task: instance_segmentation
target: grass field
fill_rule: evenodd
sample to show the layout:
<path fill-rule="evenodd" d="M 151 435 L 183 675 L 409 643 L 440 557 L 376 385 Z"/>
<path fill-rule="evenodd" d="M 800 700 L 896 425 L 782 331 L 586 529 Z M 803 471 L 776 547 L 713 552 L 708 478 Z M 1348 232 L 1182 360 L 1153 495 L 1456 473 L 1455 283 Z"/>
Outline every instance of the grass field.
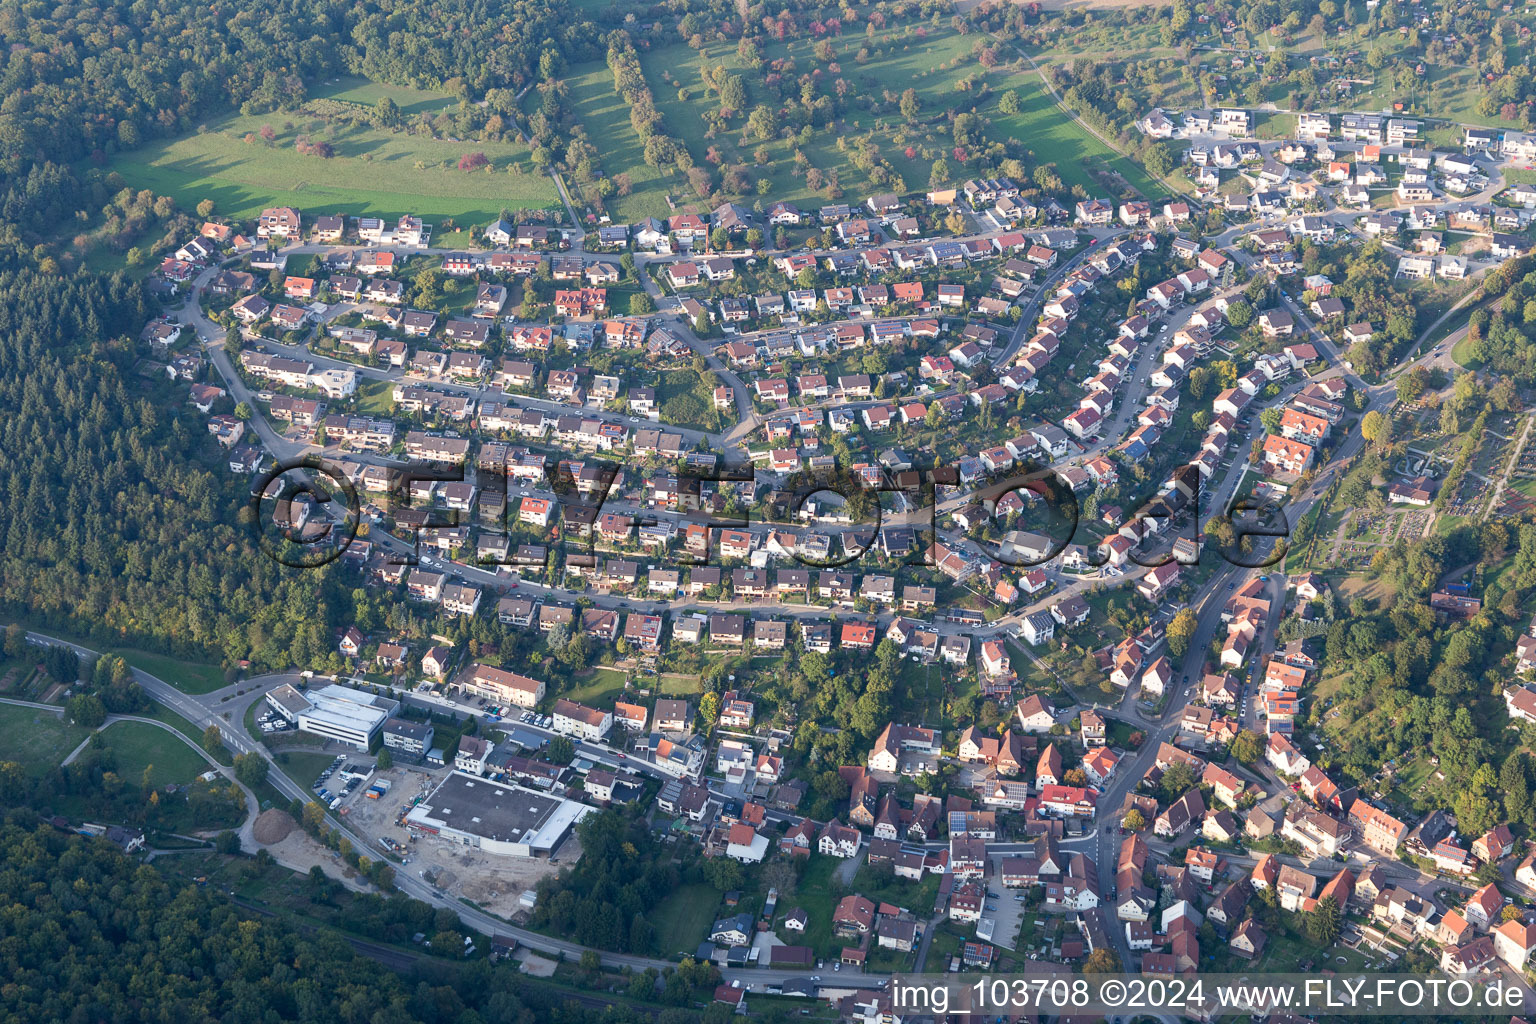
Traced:
<path fill-rule="evenodd" d="M 939 875 L 925 874 L 921 882 L 898 878 L 864 864 L 854 877 L 851 890 L 859 893 L 878 903 L 886 902 L 910 911 L 919 916 L 925 915 L 937 896 L 940 882 Z"/>
<path fill-rule="evenodd" d="M 1193 80 L 1163 74 L 1154 95 L 1132 78 L 1130 94 L 1143 110 L 1155 104 L 1173 109 L 1222 105 L 1254 106 L 1245 96 L 1245 85 L 1259 81 L 1261 102 L 1276 102 L 1283 110 L 1291 99 L 1292 87 L 1287 79 L 1256 79 L 1255 68 L 1265 62 L 1262 55 L 1279 48 L 1288 53 L 1290 70 L 1298 70 L 1312 57 L 1357 55 L 1380 46 L 1390 62 L 1396 58 L 1412 66 L 1423 60 L 1423 52 L 1404 34 L 1381 31 L 1364 19 L 1352 27 L 1334 19 L 1320 33 L 1303 26 L 1251 35 L 1241 27 L 1233 34 L 1223 34 L 1216 19 L 1191 29 L 1190 40 L 1195 46 L 1186 62 L 1226 73 L 1221 81 L 1204 81 L 1211 93 L 1202 96 Z M 1400 79 L 1387 69 L 1377 73 L 1357 59 L 1353 67 L 1339 69 L 1343 76 L 1358 80 L 1354 92 L 1333 97 L 1333 105 L 1340 109 L 1377 110 L 1396 102 L 1405 102 L 1412 117 L 1447 118 L 1465 124 L 1519 130 L 1520 124 L 1477 112 L 1482 94 L 1477 66 L 1443 58 L 1426 62 L 1424 76 Z M 1162 34 L 1143 22 L 1127 24 L 1115 10 L 1098 10 L 1064 24 L 1056 19 L 1032 51 L 1039 60 L 1060 64 L 1080 59 L 1106 63 L 1135 62 L 1145 68 L 1152 61 L 1168 61 L 1180 72 L 1187 58 L 1164 44 Z M 1523 60 L 1526 47 L 1513 30 L 1505 34 L 1505 53 L 1509 68 Z M 1459 128 L 1440 137 L 1438 128 L 1430 127 L 1431 141 L 1446 149 L 1460 145 Z M 1237 68 L 1227 68 L 1225 50 L 1241 56 L 1251 46 L 1250 58 Z M 1049 11 L 1085 5 L 1052 0 L 1042 5 Z M 1272 137 L 1284 124 L 1266 127 L 1261 113 L 1260 137 Z M 1318 68 L 1319 81 L 1326 83 L 1332 73 Z M 1104 8 L 1130 5 L 1099 3 L 1091 6 Z"/>
<path fill-rule="evenodd" d="M 41 775 L 59 765 L 65 756 L 89 735 L 90 730 L 69 724 L 62 716 L 14 705 L 0 704 L 0 758 L 18 761 L 30 774 Z"/>
<path fill-rule="evenodd" d="M 903 657 L 897 669 L 898 684 L 896 689 L 901 695 L 898 702 L 905 720 L 937 725 L 942 715 L 946 685 L 945 674 L 935 666 L 914 664 Z"/>
<path fill-rule="evenodd" d="M 811 947 L 819 957 L 828 955 L 843 943 L 834 939 L 831 918 L 837 903 L 845 893 L 839 886 L 835 886 L 833 876 L 844 862 L 839 858 L 827 856 L 811 856 L 803 869 L 795 892 L 781 902 L 780 909 L 784 915 L 797 906 L 807 911 L 807 926 L 801 937 L 786 940 Z M 780 927 L 779 933 L 781 937 L 796 935 Z"/>
<path fill-rule="evenodd" d="M 1140 166 L 1101 143 L 1055 105 L 1034 72 L 1006 64 L 986 71 L 971 54 L 977 40 L 946 27 L 902 25 L 878 34 L 872 46 L 852 35 L 836 44 L 839 73 L 853 91 L 893 95 L 910 86 L 919 93 L 923 109 L 911 123 L 890 109 L 875 113 L 851 102 L 835 124 L 812 131 L 808 138 L 749 141 L 741 134 L 744 113 L 733 118 L 724 132 L 712 136 L 702 117 L 719 103 L 702 85 L 698 68 L 703 61 L 741 73 L 749 88 L 749 108 L 774 97 L 751 94 L 759 76 L 741 65 L 734 46 L 711 42 L 701 54 L 680 43 L 642 51 L 642 66 L 671 134 L 682 140 L 699 166 L 714 147 L 723 165 L 746 164 L 753 179 L 767 180 L 766 197 L 814 206 L 826 201 L 825 191 L 811 190 L 793 157 L 797 150 L 824 173 L 834 172 L 849 198 L 890 187 L 875 180 L 847 143 L 863 136 L 907 191 L 924 187 L 935 158 L 950 159 L 952 179 L 964 179 L 971 170 L 954 160 L 949 111 L 968 104 L 968 91 L 984 83 L 994 91 L 980 106 L 990 140 L 1021 143 L 1040 164 L 1054 163 L 1064 184 L 1103 193 L 1099 173 L 1110 170 L 1147 195 L 1162 192 Z M 460 226 L 485 224 L 503 208 L 553 208 L 560 204 L 551 179 L 533 171 L 528 148 L 521 142 L 459 141 L 378 129 L 326 116 L 337 102 L 369 111 L 384 96 L 393 100 L 407 120 L 433 115 L 457 102 L 445 94 L 350 79 L 323 85 L 300 112 L 255 116 L 231 115 L 210 121 L 193 134 L 116 156 L 108 166 L 132 186 L 171 196 L 185 210 L 212 199 L 217 215 L 245 219 L 272 205 L 292 205 L 304 211 L 383 216 L 413 211 L 441 225 L 448 219 Z M 694 199 L 679 171 L 651 169 L 605 62 L 594 61 L 572 68 L 565 77 L 577 121 L 598 150 L 603 173 L 629 175 L 633 191 L 606 201 L 616 222 L 669 214 L 668 196 L 681 205 Z M 767 46 L 763 55 L 822 69 L 807 38 Z M 294 146 L 301 137 L 330 143 L 336 154 L 331 160 L 300 154 Z M 491 161 L 488 169 L 461 173 L 455 165 L 462 155 L 478 150 Z M 1000 115 L 997 97 L 1008 88 L 1018 91 L 1022 108 L 1014 115 Z M 525 111 L 536 109 L 540 94 L 531 90 L 523 101 Z M 264 126 L 276 133 L 269 143 L 258 136 Z"/>
<path fill-rule="evenodd" d="M 574 701 L 605 707 L 622 695 L 626 678 L 626 673 L 609 669 L 595 668 L 589 670 L 576 680 L 576 686 L 570 690 L 562 692 L 561 696 Z"/>
<path fill-rule="evenodd" d="M 672 893 L 653 910 L 652 918 L 656 931 L 657 946 L 664 956 L 684 952 L 691 954 L 706 937 L 720 903 L 720 894 L 708 885 L 696 884 L 682 887 Z"/>
<path fill-rule="evenodd" d="M 605 202 L 615 223 L 634 223 L 646 215 L 667 216 L 668 209 L 665 197 L 668 191 L 678 194 L 683 186 L 681 175 L 673 169 L 664 173 L 648 166 L 643 159 L 643 147 L 629 119 L 628 107 L 615 90 L 612 75 L 605 62 L 581 65 L 580 73 L 569 73 L 564 80 L 570 91 L 576 120 L 584 126 L 591 141 L 598 149 L 603 169 L 609 174 L 627 173 L 631 177 L 632 191 L 629 196 L 615 195 Z M 524 100 L 524 110 L 537 110 L 540 98 L 538 91 L 530 91 Z"/>
<path fill-rule="evenodd" d="M 376 381 L 369 380 L 360 382 L 358 392 L 358 407 L 360 415 L 377 416 L 389 416 L 393 411 L 393 384 L 389 381 Z"/>
<path fill-rule="evenodd" d="M 1470 335 L 1465 335 L 1454 344 L 1450 354 L 1452 359 L 1457 365 L 1467 369 L 1477 369 L 1481 368 L 1481 362 L 1472 356 L 1472 340 Z"/>
<path fill-rule="evenodd" d="M 378 83 L 359 78 L 341 78 L 317 90 L 318 97 L 374 108 L 381 99 L 388 98 L 395 102 L 402 116 L 408 119 L 423 114 L 433 114 L 453 105 L 457 102 L 443 93 L 403 86 Z"/>
<path fill-rule="evenodd" d="M 733 45 L 713 41 L 698 52 L 681 42 L 640 51 L 641 65 L 669 134 L 685 143 L 696 165 L 709 167 L 709 150 L 716 151 L 719 166 L 744 164 L 751 178 L 768 182 L 762 201 L 787 200 L 809 208 L 827 202 L 827 191 L 809 188 L 794 155 L 798 152 L 825 175 L 835 172 L 845 196 L 852 199 L 891 187 L 877 182 L 857 153 L 857 141 L 866 138 L 877 160 L 889 165 L 904 191 L 925 188 L 935 158 L 949 160 L 951 179 L 963 180 L 972 170 L 955 160 L 950 112 L 970 106 L 970 95 L 984 83 L 992 91 L 977 110 L 988 121 L 987 140 L 1015 142 L 1033 152 L 1035 163 L 1055 163 L 1065 186 L 1080 185 L 1097 194 L 1106 191 L 1096 175 L 1111 170 L 1148 195 L 1163 192 L 1138 164 L 1117 154 L 1078 125 L 1051 100 L 1034 71 L 1004 64 L 987 71 L 971 53 L 978 40 L 949 29 L 905 24 L 877 33 L 873 40 L 852 36 L 834 42 L 837 72 L 850 88 L 849 96 L 894 96 L 911 86 L 922 101 L 919 113 L 910 122 L 887 105 L 877 113 L 850 101 L 833 124 L 794 138 L 746 139 L 743 113 L 732 118 L 724 131 L 712 132 L 704 118 L 718 107 L 718 97 L 704 87 L 700 66 L 722 66 L 741 76 L 747 88 L 747 109 L 776 99 L 762 90 L 760 75 L 742 64 Z M 606 203 L 614 219 L 631 223 L 643 215 L 668 215 L 667 195 L 681 206 L 698 201 L 679 172 L 669 169 L 662 173 L 644 165 L 639 141 L 605 62 L 591 62 L 572 68 L 563 80 L 570 90 L 575 119 L 597 147 L 604 174 L 629 174 L 634 191 L 627 197 L 613 197 Z M 802 69 L 825 69 L 813 52 L 814 40 L 800 39 L 763 46 L 764 61 L 791 59 Z M 1019 113 L 1004 116 L 997 109 L 1001 92 L 1014 89 L 1021 100 Z M 531 91 L 523 101 L 525 111 L 535 109 L 540 97 Z M 756 203 L 759 194 L 752 188 L 742 201 Z"/>
<path fill-rule="evenodd" d="M 117 722 L 103 730 L 103 738 L 116 754 L 118 776 L 132 784 L 138 784 L 145 770 L 149 769 L 151 786 L 158 788 L 170 784 L 187 784 L 210 767 L 207 761 L 175 735 L 161 728 L 140 722 Z"/>
<path fill-rule="evenodd" d="M 133 186 L 173 197 L 183 209 L 192 210 L 203 198 L 213 200 L 218 215 L 246 219 L 273 205 L 291 205 L 304 211 L 368 215 L 396 215 L 411 212 L 433 219 L 482 224 L 493 220 L 502 208 L 541 208 L 559 205 L 551 179 L 533 171 L 524 144 L 474 141 L 457 142 L 329 122 L 302 111 L 284 115 L 230 116 L 209 123 L 197 133 L 118 155 L 108 166 Z M 393 98 L 407 116 L 435 112 L 451 102 L 446 96 L 349 79 L 318 91 L 316 98 L 372 106 L 385 94 Z M 293 146 L 300 135 L 330 142 L 337 155 L 329 160 L 299 154 Z M 491 161 L 490 170 L 459 172 L 454 165 L 463 154 L 479 151 Z M 269 124 L 276 134 L 271 143 L 243 140 Z"/>
<path fill-rule="evenodd" d="M 695 677 L 669 673 L 662 676 L 659 683 L 655 688 L 660 695 L 676 697 L 685 696 L 696 696 L 702 692 L 699 680 Z"/>
<path fill-rule="evenodd" d="M 309 753 L 294 751 L 286 751 L 276 754 L 275 758 L 285 774 L 298 784 L 307 787 L 314 782 L 322 771 L 334 762 L 334 755 L 322 753 Z"/>
<path fill-rule="evenodd" d="M 1449 67 L 1433 63 L 1428 65 L 1421 87 L 1408 94 L 1402 93 L 1389 75 L 1379 76 L 1376 86 L 1357 95 L 1353 101 L 1357 109 L 1374 109 L 1397 100 L 1406 100 L 1416 104 L 1419 111 L 1430 117 L 1446 119 L 1461 124 L 1481 125 L 1494 128 L 1519 130 L 1520 122 L 1506 120 L 1496 115 L 1487 117 L 1475 109 L 1483 91 L 1479 86 L 1478 70 L 1474 67 L 1462 66 Z"/>
<path fill-rule="evenodd" d="M 813 130 L 808 144 L 797 146 L 823 172 L 837 171 L 842 188 L 853 198 L 879 190 L 837 145 L 871 130 L 881 153 L 910 189 L 925 186 L 932 159 L 954 145 L 947 124 L 929 125 L 928 120 L 957 105 L 956 84 L 968 74 L 985 72 L 969 55 L 971 41 L 951 30 L 931 31 L 920 41 L 903 29 L 893 29 L 882 37 L 883 46 L 861 65 L 854 60 L 863 40 L 850 38 L 834 45 L 842 76 L 858 89 L 862 80 L 873 84 L 863 91 L 915 89 L 923 103 L 918 126 L 907 126 L 895 112 L 876 115 L 850 104 L 832 129 Z M 698 69 L 702 56 L 683 44 L 644 52 L 641 65 L 670 131 L 688 144 L 696 163 L 704 165 L 708 148 L 713 145 L 729 163 L 746 162 L 755 177 L 767 177 L 773 183 L 768 196 L 814 207 L 827 199 L 808 187 L 792 161 L 797 142 L 777 139 L 760 144 L 771 154 L 769 164 L 756 167 L 753 156 L 759 144 L 739 145 L 736 136 L 744 117 L 730 121 L 731 132 L 709 138 L 701 115 L 719 102 L 703 88 Z M 769 99 L 753 88 L 758 75 L 739 64 L 734 45 L 710 44 L 702 53 L 711 65 L 725 64 L 732 72 L 741 74 L 747 86 L 749 107 Z M 807 69 L 823 66 L 813 55 L 813 40 L 801 39 L 763 47 L 764 60 L 791 58 Z M 679 87 L 687 88 L 688 99 L 679 99 Z M 916 149 L 913 158 L 904 154 L 908 145 Z"/>
<path fill-rule="evenodd" d="M 203 730 L 165 705 L 158 703 L 152 703 L 149 707 L 136 713 L 137 717 L 150 718 L 170 726 L 185 736 L 201 749 Z M 225 747 L 213 756 L 220 764 L 228 766 L 233 764 L 233 754 Z"/>
<path fill-rule="evenodd" d="M 1054 162 L 1065 186 L 1080 184 L 1092 194 L 1101 194 L 1102 190 L 1092 172 L 1108 170 L 1119 175 L 1145 196 L 1155 196 L 1165 192 L 1139 164 L 1112 151 L 1057 106 L 1036 77 L 1029 76 L 1006 84 L 1019 94 L 1020 108 L 1016 115 L 1002 115 L 994 105 L 984 111 L 992 120 L 994 134 L 1025 140 L 1041 163 Z"/>
<path fill-rule="evenodd" d="M 121 656 L 129 665 L 157 677 L 188 694 L 204 694 L 226 686 L 223 669 L 215 665 L 186 661 L 166 655 L 125 648 L 118 648 L 108 652 Z"/>

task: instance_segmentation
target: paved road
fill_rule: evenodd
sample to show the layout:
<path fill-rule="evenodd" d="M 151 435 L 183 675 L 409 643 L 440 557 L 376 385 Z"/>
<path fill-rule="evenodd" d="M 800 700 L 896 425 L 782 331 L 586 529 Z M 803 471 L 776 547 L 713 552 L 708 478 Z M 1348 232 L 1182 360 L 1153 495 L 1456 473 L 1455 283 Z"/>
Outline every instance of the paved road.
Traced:
<path fill-rule="evenodd" d="M 1159 744 L 1175 735 L 1179 719 L 1205 669 L 1206 653 L 1222 628 L 1219 616 L 1229 594 L 1243 578 L 1257 574 L 1270 575 L 1267 587 L 1273 611 L 1262 645 L 1271 652 L 1274 648 L 1274 633 L 1283 612 L 1285 577 L 1280 573 L 1223 564 L 1188 603 L 1197 613 L 1197 627 L 1159 720 L 1147 726 L 1145 740 L 1137 751 L 1123 759 L 1099 799 L 1098 806 L 1108 814 L 1118 810 L 1128 792 L 1153 764 Z M 1287 521 L 1294 527 L 1324 492 L 1336 466 L 1359 451 L 1364 442 L 1357 424 L 1337 445 L 1329 467 L 1284 507 Z M 1117 861 L 1120 836 L 1101 827 L 1095 847 L 1101 878 L 1112 877 L 1112 867 Z M 1371 387 L 1351 371 L 1346 372 L 1352 384 L 1368 394 L 1368 409 L 1386 409 L 1395 400 L 1392 384 Z M 1123 963 L 1131 963 L 1122 928 L 1117 931 L 1116 940 Z M 1333 362 L 1338 355 L 1330 348 L 1325 352 Z M 1298 312 L 1298 322 L 1310 327 L 1310 323 Z"/>
<path fill-rule="evenodd" d="M 1102 247 L 1130 234 L 1129 229 L 1076 227 L 1075 230 L 1092 235 L 1092 243 L 1069 259 L 1060 262 L 1035 290 L 1032 297 L 1020 309 L 1021 315 L 1006 345 L 994 351 L 990 357 L 996 367 L 1005 367 L 1020 350 L 1034 330 L 1036 316 L 1042 306 L 1054 296 L 1054 287 L 1074 270 L 1090 260 Z"/>
<path fill-rule="evenodd" d="M 61 716 L 64 714 L 64 708 L 57 705 L 52 705 L 5 697 L 0 697 L 0 704 L 29 708 Z"/>
<path fill-rule="evenodd" d="M 211 714 L 200 702 L 155 676 L 135 668 L 132 675 L 152 699 L 172 707 L 199 728 L 218 724 L 227 746 L 238 753 L 255 750 L 269 761 L 269 780 L 283 796 L 306 803 L 312 799 L 312 793 L 288 777 L 263 746 L 242 735 L 243 725 L 232 725 L 219 714 Z M 402 893 L 437 907 L 454 911 L 465 925 L 487 935 L 506 935 L 516 938 L 521 945 L 560 958 L 579 959 L 586 947 L 514 926 L 449 897 L 440 895 L 422 880 L 400 870 L 396 874 L 396 886 Z M 758 986 L 806 976 L 804 970 L 754 969 L 724 971 L 727 980 L 739 978 Z M 607 967 L 643 970 L 648 967 L 665 968 L 672 961 L 603 951 L 600 961 Z M 96 657 L 98 652 L 77 644 L 31 631 L 26 637 L 36 644 L 67 646 L 83 657 Z M 352 831 L 347 821 L 332 817 L 329 823 L 349 838 L 359 850 L 373 847 L 368 839 Z M 840 976 L 845 979 L 861 978 L 864 972 L 844 969 Z M 249 840 L 248 821 L 241 838 Z"/>
<path fill-rule="evenodd" d="M 719 357 L 713 344 L 697 336 L 692 324 L 678 307 L 667 308 L 666 297 L 650 272 L 650 266 L 668 264 L 684 258 L 685 253 L 668 256 L 640 253 L 635 255 L 636 274 L 644 290 L 652 299 L 663 317 L 669 320 L 668 330 L 683 340 L 705 359 L 706 364 L 725 385 L 731 388 L 738 421 L 719 441 L 723 447 L 734 447 L 744 443 L 751 430 L 760 424 L 761 418 L 754 409 L 752 395 L 747 385 L 736 372 Z M 759 258 L 770 260 L 780 253 L 771 250 Z M 754 335 L 750 333 L 736 336 L 742 340 L 748 340 Z"/>

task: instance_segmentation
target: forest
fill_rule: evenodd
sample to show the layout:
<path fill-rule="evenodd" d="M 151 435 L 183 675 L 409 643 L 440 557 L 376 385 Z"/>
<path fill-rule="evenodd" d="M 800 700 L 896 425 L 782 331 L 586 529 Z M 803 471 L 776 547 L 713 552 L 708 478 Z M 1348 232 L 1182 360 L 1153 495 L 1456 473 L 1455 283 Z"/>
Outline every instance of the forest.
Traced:
<path fill-rule="evenodd" d="M 583 855 L 576 867 L 540 882 L 540 897 L 533 916 L 534 925 L 576 942 L 601 948 L 641 953 L 650 953 L 654 932 L 647 915 L 683 881 L 681 868 L 664 860 L 673 850 L 654 844 L 642 819 L 614 811 L 588 816 L 577 827 Z"/>
<path fill-rule="evenodd" d="M 1507 375 L 1526 387 L 1536 382 L 1536 259 L 1527 257 L 1509 261 L 1490 273 L 1483 284 L 1483 295 L 1490 301 L 1471 315 L 1467 336 L 1468 354 L 1473 361 L 1495 372 Z"/>
<path fill-rule="evenodd" d="M 596 1024 L 635 1020 L 634 1012 L 622 1006 L 577 1005 L 557 989 L 542 987 L 481 957 L 454 966 L 426 960 L 399 974 L 357 954 L 341 935 L 331 930 L 303 931 L 281 917 L 259 917 L 236 906 L 212 889 L 173 882 L 152 865 L 140 865 L 109 843 L 55 830 L 19 810 L 0 821 L 0 901 L 7 909 L 0 926 L 0 1018 L 16 1021 L 218 1022 L 244 1024 L 290 1021 L 319 1024 Z M 368 911 L 394 922 L 376 935 L 389 942 L 407 928 L 432 929 L 433 910 L 397 897 Z M 691 1008 L 668 1007 L 655 1018 L 662 1024 L 683 1024 L 702 1016 Z"/>
<path fill-rule="evenodd" d="M 138 375 L 135 334 L 156 313 L 141 285 L 122 275 L 57 277 L 23 269 L 0 274 L 0 466 L 0 530 L 5 552 L 0 568 L 5 616 L 53 624 L 100 642 L 142 642 L 152 649 L 217 655 L 231 662 L 253 653 L 259 663 L 285 665 L 328 650 L 326 598 L 340 598 L 325 573 L 288 573 L 261 553 L 235 516 L 242 505 L 240 489 L 205 448 L 205 429 L 187 406 L 166 407 L 160 381 Z"/>
<path fill-rule="evenodd" d="M 6 97 L 0 120 L 0 249 L 12 259 L 28 255 L 34 244 L 75 221 L 75 212 L 101 206 L 101 166 L 115 153 L 196 130 L 202 118 L 233 107 L 247 113 L 297 109 L 312 83 L 341 74 L 360 74 L 377 81 L 447 90 L 465 101 L 482 99 L 494 90 L 517 90 L 531 80 L 544 52 L 563 60 L 597 56 L 596 28 L 575 14 L 566 0 L 523 0 L 509 7 L 480 0 L 451 0 L 426 6 L 395 0 L 367 0 L 340 8 L 279 1 L 197 5 L 181 0 L 147 5 L 118 0 L 99 5 L 68 1 L 43 8 L 17 4 L 0 10 L 0 41 L 8 56 L 0 71 L 0 89 Z"/>
<path fill-rule="evenodd" d="M 597 949 L 670 956 L 677 951 L 659 947 L 655 921 L 658 906 L 683 885 L 703 883 L 722 893 L 746 888 L 751 869 L 728 857 L 700 857 L 692 844 L 669 845 L 656 842 L 644 817 L 633 809 L 609 809 L 586 817 L 577 827 L 583 855 L 577 865 L 539 882 L 539 897 L 530 924 L 547 933 Z M 715 965 L 685 957 L 676 969 L 659 975 L 654 969 L 632 975 L 629 996 L 675 1007 L 688 1005 L 697 989 L 709 990 L 721 980 Z M 767 884 L 781 886 L 784 893 L 792 891 L 802 861 L 780 859 L 762 869 Z"/>
<path fill-rule="evenodd" d="M 192 408 L 180 403 L 161 374 L 141 375 L 136 334 L 158 311 L 141 285 L 124 274 L 59 276 L 23 269 L 0 273 L 0 520 L 5 556 L 0 562 L 0 614 L 78 636 L 98 647 L 125 645 L 229 665 L 248 659 L 254 672 L 293 665 L 336 666 L 332 629 L 354 622 L 367 631 L 385 626 L 411 639 L 440 632 L 471 644 L 494 665 L 528 655 L 534 640 L 491 619 L 453 619 L 412 611 L 388 592 L 366 591 L 338 562 L 315 572 L 291 572 L 264 555 L 239 517 L 248 496 L 207 445 L 205 427 Z M 108 712 L 136 711 L 141 695 L 108 682 L 99 687 Z M 555 652 L 571 670 L 585 667 L 585 651 L 569 643 Z"/>
<path fill-rule="evenodd" d="M 0 32 L 9 56 L 1 78 L 8 100 L 0 122 L 0 166 L 9 174 L 20 173 L 41 160 L 63 163 L 133 147 L 148 139 L 187 132 L 208 112 L 231 105 L 252 113 L 296 107 L 306 96 L 306 85 L 320 78 L 347 72 L 384 82 L 439 88 L 477 99 L 493 87 L 517 89 L 528 82 L 545 49 L 571 59 L 595 56 L 594 31 L 561 0 L 524 0 L 510 7 L 477 0 L 447 0 L 427 6 L 394 0 L 367 0 L 344 9 L 289 2 L 198 5 L 182 2 L 139 5 L 120 2 L 50 4 L 44 18 L 21 6 L 8 7 Z"/>

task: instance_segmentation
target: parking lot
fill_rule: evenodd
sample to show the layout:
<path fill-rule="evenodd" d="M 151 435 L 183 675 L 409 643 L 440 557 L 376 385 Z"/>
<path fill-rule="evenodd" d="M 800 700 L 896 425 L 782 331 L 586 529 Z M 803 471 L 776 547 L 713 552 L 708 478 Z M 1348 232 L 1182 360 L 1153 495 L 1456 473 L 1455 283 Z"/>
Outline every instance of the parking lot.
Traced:
<path fill-rule="evenodd" d="M 425 701 L 443 713 L 452 711 L 464 715 L 473 715 L 494 723 L 518 723 L 548 729 L 553 725 L 552 718 L 511 705 L 499 705 L 485 698 L 465 695 L 451 679 L 448 683 L 436 684 L 422 682 L 411 695 L 419 701 Z"/>
<path fill-rule="evenodd" d="M 258 726 L 264 735 L 275 735 L 282 732 L 294 730 L 295 726 L 265 703 L 261 703 L 258 709 L 256 720 Z"/>
<path fill-rule="evenodd" d="M 993 872 L 987 884 L 987 896 L 982 914 L 983 920 L 993 920 L 993 933 L 991 942 L 995 945 L 1014 950 L 1021 923 L 1026 913 L 1026 903 L 1015 896 L 1022 897 L 1028 890 L 1004 888 L 1000 879 L 1000 858 L 993 860 Z"/>
<path fill-rule="evenodd" d="M 329 767 L 325 768 L 316 779 L 310 781 L 310 788 L 318 800 L 334 811 L 354 794 L 372 784 L 375 768 L 374 759 L 366 755 L 344 753 L 336 755 Z"/>
<path fill-rule="evenodd" d="M 545 715 L 540 715 L 530 711 L 522 711 L 513 719 L 509 720 L 544 729 L 549 729 L 553 726 L 552 717 Z"/>

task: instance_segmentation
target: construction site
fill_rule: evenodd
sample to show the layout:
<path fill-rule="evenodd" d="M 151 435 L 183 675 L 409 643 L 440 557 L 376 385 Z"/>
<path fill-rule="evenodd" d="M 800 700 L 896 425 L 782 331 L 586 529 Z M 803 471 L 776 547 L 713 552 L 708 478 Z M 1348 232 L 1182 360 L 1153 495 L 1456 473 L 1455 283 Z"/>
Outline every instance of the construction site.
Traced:
<path fill-rule="evenodd" d="M 539 879 L 580 858 L 580 844 L 573 831 L 561 842 L 556 860 L 491 854 L 447 839 L 412 834 L 405 825 L 406 814 L 439 787 L 451 770 L 396 766 L 373 774 L 368 788 L 360 787 L 346 798 L 338 810 L 348 827 L 374 847 L 369 854 L 377 857 L 388 850 L 403 857 L 395 870 L 415 874 L 448 896 L 467 900 L 495 915 L 512 919 L 528 909 L 519 901 L 523 891 L 534 888 Z M 383 795 L 370 797 L 380 782 L 388 785 Z"/>

